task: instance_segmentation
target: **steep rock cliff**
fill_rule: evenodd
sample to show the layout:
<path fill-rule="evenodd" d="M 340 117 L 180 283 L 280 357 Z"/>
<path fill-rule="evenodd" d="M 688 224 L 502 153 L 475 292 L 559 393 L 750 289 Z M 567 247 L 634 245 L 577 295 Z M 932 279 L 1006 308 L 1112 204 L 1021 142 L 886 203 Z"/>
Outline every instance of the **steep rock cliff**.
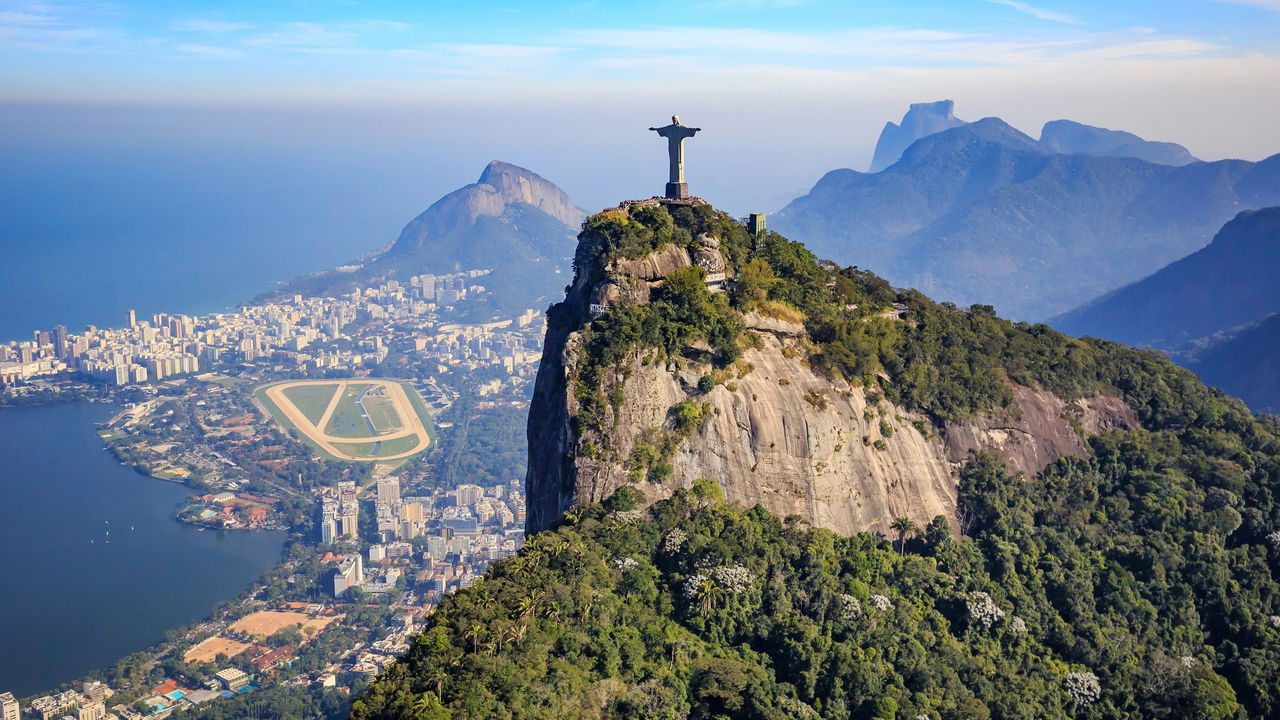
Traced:
<path fill-rule="evenodd" d="M 493 161 L 487 165 L 477 182 L 463 187 L 441 198 L 406 226 L 392 249 L 391 253 L 406 253 L 422 249 L 436 236 L 446 236 L 471 228 L 480 217 L 501 217 L 511 205 L 527 205 L 569 226 L 576 226 L 581 218 L 581 214 L 564 191 L 536 173 L 502 161 Z"/>
<path fill-rule="evenodd" d="M 717 370 L 704 343 L 689 343 L 677 354 L 665 355 L 637 346 L 599 378 L 602 393 L 613 400 L 607 426 L 593 427 L 581 422 L 583 367 L 588 361 L 587 330 L 592 318 L 628 305 L 645 304 L 667 275 L 693 264 L 688 250 L 667 243 L 640 257 L 600 263 L 593 238 L 584 231 L 575 260 L 575 280 L 565 300 L 552 311 L 529 419 L 528 530 L 533 533 L 550 527 L 570 506 L 604 500 L 625 485 L 632 485 L 651 503 L 704 477 L 718 481 L 729 501 L 745 506 L 760 505 L 780 517 L 796 516 L 807 523 L 845 534 L 866 530 L 888 533 L 893 519 L 906 516 L 922 527 L 939 514 L 956 521 L 957 482 L 953 471 L 971 450 L 993 449 L 1015 470 L 1034 475 L 1059 456 L 1086 454 L 1086 434 L 1138 426 L 1133 412 L 1115 396 L 1097 394 L 1066 401 L 1045 390 L 1010 383 L 1014 402 L 1007 408 L 978 414 L 961 422 L 935 419 L 890 403 L 880 393 L 816 371 L 809 360 L 814 346 L 803 324 L 750 312 L 736 316 L 744 329 L 743 351 L 735 363 Z M 713 237 L 702 237 L 696 254 L 700 267 L 728 266 Z M 673 410 L 683 404 L 700 409 L 701 418 L 694 429 L 682 433 L 673 427 Z M 672 447 L 659 472 L 637 472 L 635 457 Z"/>

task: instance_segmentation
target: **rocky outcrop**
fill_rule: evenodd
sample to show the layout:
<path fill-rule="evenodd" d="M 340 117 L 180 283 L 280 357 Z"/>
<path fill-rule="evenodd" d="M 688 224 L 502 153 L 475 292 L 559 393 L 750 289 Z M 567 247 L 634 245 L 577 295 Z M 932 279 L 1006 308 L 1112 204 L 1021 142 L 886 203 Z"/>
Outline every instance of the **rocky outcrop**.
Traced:
<path fill-rule="evenodd" d="M 936 102 L 911 104 L 901 123 L 887 122 L 878 139 L 869 171 L 873 173 L 879 172 L 898 161 L 906 149 L 919 139 L 948 129 L 964 125 L 965 121 L 956 118 L 953 113 L 954 103 L 951 99 Z"/>
<path fill-rule="evenodd" d="M 963 461 L 971 452 L 983 449 L 993 449 L 1004 459 L 1010 470 L 1032 476 L 1058 458 L 1069 455 L 1082 456 L 1088 452 L 1085 440 L 1088 435 L 1115 430 L 1133 429 L 1140 425 L 1132 409 L 1116 397 L 1097 395 L 1068 402 L 1047 391 L 1014 385 L 1015 410 L 1009 412 L 987 415 L 965 423 L 948 423 L 943 435 L 947 460 L 956 463 Z"/>
<path fill-rule="evenodd" d="M 580 402 L 573 386 L 584 357 L 583 327 L 590 317 L 620 303 L 643 303 L 665 273 L 690 264 L 687 251 L 667 246 L 643 258 L 596 269 L 587 265 L 592 254 L 585 240 L 578 249 L 576 281 L 564 303 L 552 311 L 528 423 L 530 455 L 526 488 L 528 531 L 548 529 L 573 504 L 603 501 L 624 485 L 633 484 L 651 503 L 704 477 L 718 481 L 729 501 L 745 506 L 760 505 L 779 517 L 791 517 L 844 534 L 866 531 L 888 532 L 891 521 L 904 515 L 922 526 L 940 514 L 956 521 L 957 480 L 954 472 L 971 450 L 989 448 L 1000 454 L 1013 470 L 1033 475 L 1061 456 L 1086 454 L 1085 434 L 1138 426 L 1133 412 L 1115 397 L 1098 396 L 1067 402 L 1042 389 L 1014 386 L 1015 408 L 940 427 L 923 415 L 898 407 L 863 389 L 815 372 L 807 362 L 808 335 L 802 325 L 753 313 L 740 317 L 753 339 L 739 361 L 707 392 L 698 391 L 699 380 L 712 371 L 694 347 L 684 357 L 656 358 L 650 350 L 637 350 L 604 378 L 605 394 L 618 397 L 608 429 L 598 432 L 575 424 Z M 629 461 L 637 447 L 658 445 L 674 438 L 679 441 L 669 459 L 670 473 L 658 481 L 638 480 Z M 675 437 L 669 422 L 670 409 L 687 400 L 704 408 L 704 420 L 686 437 Z"/>
<path fill-rule="evenodd" d="M 520 204 L 527 205 L 571 227 L 576 227 L 583 215 L 574 205 L 566 193 L 548 180 L 528 170 L 500 161 L 493 161 L 487 165 L 477 182 L 463 187 L 443 197 L 406 226 L 392 249 L 392 253 L 404 253 L 422 249 L 434 237 L 451 234 L 472 227 L 480 217 L 500 217 L 512 205 Z"/>

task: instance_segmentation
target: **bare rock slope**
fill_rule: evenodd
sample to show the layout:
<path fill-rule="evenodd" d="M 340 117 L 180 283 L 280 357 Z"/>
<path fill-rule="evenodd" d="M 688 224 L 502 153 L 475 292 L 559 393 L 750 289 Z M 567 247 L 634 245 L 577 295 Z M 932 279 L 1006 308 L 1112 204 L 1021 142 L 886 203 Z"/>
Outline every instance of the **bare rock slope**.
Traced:
<path fill-rule="evenodd" d="M 808 336 L 802 325 L 749 312 L 740 319 L 756 339 L 713 390 L 699 393 L 696 383 L 711 367 L 700 362 L 695 347 L 684 357 L 656 361 L 646 350 L 636 350 L 605 379 L 606 393 L 619 397 L 607 436 L 613 452 L 601 455 L 599 432 L 578 427 L 579 401 L 572 390 L 584 352 L 582 329 L 592 316 L 620 303 L 644 303 L 665 275 L 691 263 L 685 250 L 668 245 L 643 258 L 596 268 L 585 266 L 592 254 L 580 245 L 575 264 L 576 276 L 558 320 L 549 325 L 529 419 L 528 531 L 545 530 L 575 504 L 603 501 L 624 485 L 633 484 L 651 503 L 704 477 L 718 481 L 728 501 L 749 507 L 758 504 L 779 517 L 793 516 L 844 535 L 866 530 L 890 533 L 890 522 L 905 515 L 921 527 L 940 514 L 956 522 L 957 482 L 954 471 L 972 449 L 993 448 L 1013 469 L 1032 475 L 1063 455 L 1084 455 L 1086 434 L 1139 425 L 1131 409 L 1114 397 L 1100 395 L 1067 402 L 1044 390 L 1014 385 L 1015 406 L 998 414 L 981 415 L 967 422 L 936 425 L 926 416 L 903 409 L 866 390 L 815 372 L 807 362 Z M 637 479 L 626 459 L 665 431 L 672 406 L 693 398 L 707 410 L 699 427 L 680 440 L 670 460 L 671 473 L 657 482 Z"/>

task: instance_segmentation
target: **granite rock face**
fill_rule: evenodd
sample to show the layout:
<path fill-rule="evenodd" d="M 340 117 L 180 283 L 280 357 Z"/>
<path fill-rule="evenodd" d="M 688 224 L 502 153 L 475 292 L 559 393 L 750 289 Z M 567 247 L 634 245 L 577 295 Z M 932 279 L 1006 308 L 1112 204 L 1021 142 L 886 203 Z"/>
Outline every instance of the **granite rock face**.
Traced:
<path fill-rule="evenodd" d="M 916 141 L 927 136 L 955 127 L 964 125 L 965 121 L 956 118 L 953 113 L 954 103 L 951 99 L 936 102 L 911 104 L 900 125 L 888 121 L 880 134 L 869 171 L 875 173 L 888 167 L 900 159 L 904 151 Z"/>
<path fill-rule="evenodd" d="M 480 217 L 501 217 L 510 205 L 521 204 L 532 207 L 570 227 L 576 227 L 582 218 L 582 213 L 575 207 L 567 194 L 551 182 L 531 171 L 500 161 L 493 161 L 487 165 L 477 182 L 463 187 L 441 198 L 405 227 L 391 252 L 404 253 L 422 249 L 432 238 L 457 232 L 472 227 Z"/>
<path fill-rule="evenodd" d="M 680 442 L 670 461 L 672 473 L 660 482 L 644 481 L 633 484 L 652 503 L 704 477 L 718 481 L 728 501 L 749 507 L 758 504 L 780 517 L 796 516 L 807 523 L 845 534 L 867 531 L 890 533 L 890 522 L 906 515 L 922 527 L 939 514 L 956 523 L 957 480 L 954 472 L 970 450 L 992 448 L 1015 470 L 1033 475 L 1061 456 L 1087 454 L 1083 434 L 1138 426 L 1133 412 L 1115 397 L 1095 396 L 1068 403 L 1042 389 L 1014 386 L 1015 409 L 938 427 L 927 418 L 812 370 L 807 361 L 808 336 L 802 325 L 749 312 L 741 321 L 759 340 L 744 352 L 732 375 L 701 395 L 696 384 L 710 367 L 686 356 L 653 362 L 650 351 L 637 350 L 604 380 L 606 394 L 621 392 L 608 433 L 614 450 L 607 458 L 596 452 L 601 439 L 574 423 L 579 404 L 572 389 L 582 355 L 582 330 L 592 313 L 607 312 L 611 302 L 648 302 L 648 289 L 662 282 L 660 274 L 688 265 L 687 254 L 668 245 L 647 257 L 603 268 L 584 267 L 591 253 L 579 247 L 575 279 L 556 322 L 549 324 L 528 423 L 530 454 L 526 484 L 529 533 L 545 530 L 575 504 L 602 501 L 633 480 L 626 460 L 639 443 L 648 443 L 666 427 L 669 408 L 687 399 L 706 404 L 709 412 L 700 426 Z"/>

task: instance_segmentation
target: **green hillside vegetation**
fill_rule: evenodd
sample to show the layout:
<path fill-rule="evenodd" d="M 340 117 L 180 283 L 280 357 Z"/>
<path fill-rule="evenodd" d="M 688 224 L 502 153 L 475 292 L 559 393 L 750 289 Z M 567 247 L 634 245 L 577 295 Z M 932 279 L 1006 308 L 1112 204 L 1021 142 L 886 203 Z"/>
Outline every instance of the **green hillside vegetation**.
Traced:
<path fill-rule="evenodd" d="M 353 704 L 353 718 L 829 718 L 834 719 L 1247 718 L 1280 716 L 1280 428 L 1157 355 L 1102 341 L 1070 339 L 1043 326 L 1006 322 L 981 305 L 964 310 L 898 290 L 863 270 L 822 265 L 804 247 L 773 234 L 753 239 L 723 214 L 697 207 L 606 213 L 589 220 L 582 236 L 598 259 L 639 256 L 667 242 L 688 243 L 702 231 L 718 236 L 739 280 L 730 297 L 707 294 L 697 268 L 676 272 L 647 307 L 617 307 L 584 328 L 587 352 L 570 387 L 583 403 L 578 426 L 608 431 L 612 406 L 627 399 L 602 383 L 637 357 L 653 363 L 693 354 L 715 367 L 735 363 L 752 338 L 736 311 L 750 309 L 802 318 L 811 333 L 810 363 L 941 421 L 1010 404 L 1009 382 L 1042 385 L 1067 398 L 1101 390 L 1119 395 L 1136 410 L 1144 428 L 1090 438 L 1091 457 L 1058 460 L 1036 478 L 1013 477 L 993 456 L 973 455 L 960 473 L 960 537 L 940 517 L 923 529 L 898 521 L 892 539 L 865 533 L 846 538 L 726 503 L 711 479 L 640 512 L 638 490 L 625 486 L 605 504 L 575 507 L 559 527 L 531 538 L 518 557 L 497 563 L 483 582 L 446 599 L 410 652 Z M 673 431 L 700 421 L 696 401 L 672 408 Z M 575 322 L 583 309 L 561 304 L 552 309 L 552 322 Z M 895 302 L 905 306 L 900 319 L 885 313 Z"/>
<path fill-rule="evenodd" d="M 989 456 L 975 456 L 962 473 L 961 492 L 969 537 L 955 538 L 941 517 L 923 529 L 904 528 L 905 554 L 877 535 L 840 536 L 787 524 L 758 509 L 746 511 L 724 505 L 713 482 L 703 481 L 642 513 L 632 510 L 639 493 L 626 487 L 607 504 L 578 507 L 561 527 L 534 537 L 518 557 L 498 564 L 482 584 L 447 598 L 411 651 L 354 704 L 353 718 L 920 718 L 1270 718 L 1280 711 L 1280 587 L 1273 570 L 1279 560 L 1280 436 L 1233 404 L 1208 399 L 1203 418 L 1190 427 L 1094 437 L 1094 458 L 1060 460 L 1034 481 L 1011 476 Z"/>
<path fill-rule="evenodd" d="M 638 258 L 668 242 L 690 246 L 701 232 L 717 237 L 738 278 L 731 295 L 715 295 L 704 289 L 701 268 L 693 267 L 671 274 L 648 305 L 619 307 L 588 323 L 582 331 L 588 354 L 579 367 L 574 390 L 580 402 L 579 428 L 608 429 L 619 396 L 606 397 L 604 378 L 612 373 L 625 373 L 626 363 L 635 351 L 652 351 L 648 361 L 657 362 L 687 354 L 690 344 L 704 341 L 713 349 L 708 360 L 719 367 L 734 363 L 753 337 L 741 327 L 738 311 L 793 314 L 802 318 L 811 338 L 810 361 L 815 369 L 865 387 L 902 406 L 929 414 L 939 424 L 1012 404 L 1011 383 L 1043 387 L 1068 400 L 1103 391 L 1121 396 L 1145 420 L 1162 420 L 1157 401 L 1184 392 L 1197 381 L 1156 355 L 1105 341 L 1070 338 L 1042 324 L 1016 323 L 997 317 L 990 306 L 976 305 L 966 309 L 932 301 L 915 290 L 896 290 L 872 272 L 822 263 L 802 245 L 771 232 L 755 239 L 728 216 L 707 206 L 677 207 L 674 216 L 661 207 L 610 211 L 588 218 L 582 237 L 595 255 L 595 273 L 612 258 Z M 577 323 L 575 310 L 563 302 L 550 309 L 552 323 Z M 898 318 L 887 312 L 895 302 L 905 308 Z"/>

